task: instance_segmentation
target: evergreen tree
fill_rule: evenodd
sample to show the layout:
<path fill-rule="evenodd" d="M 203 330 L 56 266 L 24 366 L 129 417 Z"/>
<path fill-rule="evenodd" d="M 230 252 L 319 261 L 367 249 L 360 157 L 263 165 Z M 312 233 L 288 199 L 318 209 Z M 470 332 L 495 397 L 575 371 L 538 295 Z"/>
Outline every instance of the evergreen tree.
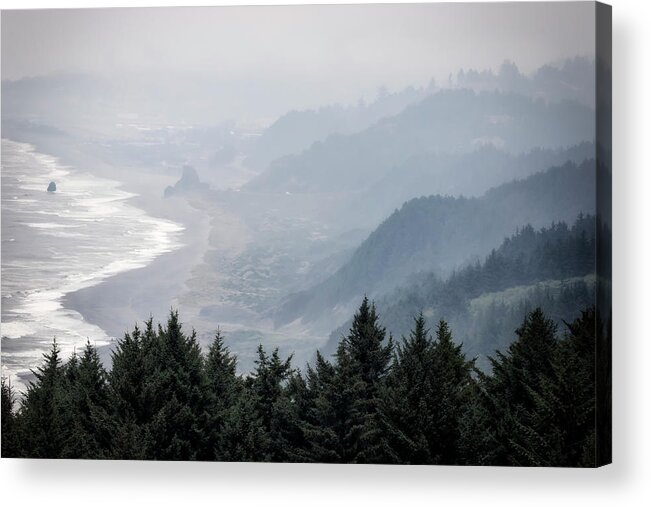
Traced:
<path fill-rule="evenodd" d="M 2 380 L 2 456 L 143 459 L 253 461 L 303 461 L 349 463 L 396 463 L 500 465 L 593 466 L 599 462 L 595 376 L 600 373 L 608 381 L 606 370 L 596 370 L 597 342 L 611 336 L 592 307 L 569 325 L 563 339 L 556 338 L 556 325 L 538 309 L 528 313 L 516 332 L 517 338 L 504 352 L 495 352 L 490 375 L 474 368 L 474 361 L 467 360 L 445 321 L 438 322 L 435 339 L 430 336 L 423 314 L 419 314 L 409 335 L 394 350 L 372 304 L 365 298 L 354 318 L 350 331 L 340 342 L 332 363 L 318 353 L 303 377 L 276 349 L 269 355 L 260 345 L 255 370 L 246 379 L 236 375 L 236 358 L 227 349 L 220 331 L 204 356 L 193 333 L 184 334 L 176 312 L 172 312 L 165 327 L 154 328 L 151 318 L 142 332 L 138 327 L 117 344 L 110 374 L 105 371 L 96 350 L 89 342 L 81 355 L 73 354 L 63 366 L 56 341 L 37 369 L 17 412 L 13 412 L 13 394 L 9 384 Z"/>
<path fill-rule="evenodd" d="M 501 415 L 494 412 L 486 386 L 488 382 L 486 374 L 475 368 L 475 373 L 478 380 L 471 383 L 467 392 L 468 402 L 464 405 L 464 410 L 459 422 L 460 436 L 458 450 L 458 463 L 464 465 L 489 466 L 498 463 L 499 459 L 503 459 L 503 448 L 497 438 Z"/>
<path fill-rule="evenodd" d="M 467 361 L 462 351 L 462 345 L 457 345 L 453 342 L 452 335 L 446 322 L 441 320 L 438 325 L 433 350 L 434 374 L 433 382 L 434 388 L 431 394 L 435 408 L 433 412 L 434 420 L 434 431 L 430 438 L 430 453 L 437 463 L 448 464 L 458 464 L 458 448 L 460 444 L 460 423 L 466 405 L 469 399 L 469 387 L 472 382 L 471 373 L 474 365 L 474 361 Z"/>
<path fill-rule="evenodd" d="M 396 457 L 391 449 L 383 431 L 387 424 L 384 414 L 381 409 L 381 399 L 385 381 L 390 369 L 390 363 L 393 351 L 393 342 L 390 336 L 385 345 L 386 329 L 380 325 L 374 304 L 370 304 L 366 296 L 355 316 L 349 333 L 341 342 L 336 354 L 335 377 L 336 394 L 335 407 L 336 418 L 335 423 L 339 437 L 339 454 L 344 462 L 383 463 L 395 461 Z"/>
<path fill-rule="evenodd" d="M 112 355 L 112 367 L 109 377 L 109 389 L 114 423 L 112 441 L 112 457 L 118 459 L 146 459 L 147 450 L 151 444 L 146 425 L 152 419 L 153 402 L 150 392 L 144 388 L 151 375 L 153 366 L 152 360 L 146 360 L 147 356 L 153 353 L 155 349 L 156 335 L 151 317 L 146 323 L 144 332 L 136 325 L 132 333 L 126 333 L 123 339 L 119 341 Z"/>
<path fill-rule="evenodd" d="M 286 400 L 287 410 L 291 415 L 292 426 L 286 437 L 291 443 L 288 458 L 294 462 L 307 462 L 312 461 L 311 456 L 311 449 L 310 432 L 313 427 L 311 423 L 313 422 L 313 410 L 315 401 L 314 392 L 308 388 L 308 380 L 297 369 L 289 379 L 286 389 Z M 310 369 L 308 364 L 308 375 Z"/>
<path fill-rule="evenodd" d="M 110 449 L 112 436 L 112 424 L 111 411 L 107 381 L 109 376 L 102 365 L 96 349 L 88 340 L 82 356 L 78 359 L 74 353 L 66 365 L 65 372 L 67 386 L 65 400 L 65 415 L 69 429 L 69 435 L 64 448 L 62 456 L 68 458 L 74 458 L 97 459 L 110 457 Z"/>
<path fill-rule="evenodd" d="M 431 454 L 430 436 L 434 434 L 434 407 L 432 403 L 434 363 L 433 342 L 426 327 L 426 322 L 422 312 L 415 318 L 414 327 L 408 337 L 404 338 L 402 343 L 397 345 L 394 363 L 387 384 L 383 399 L 383 409 L 390 421 L 388 436 L 400 463 L 411 464 L 422 464 L 431 463 L 435 460 Z"/>
<path fill-rule="evenodd" d="M 472 361 L 466 361 L 461 345 L 455 345 L 446 321 L 439 321 L 435 340 L 431 339 L 425 325 L 425 320 L 422 313 L 415 320 L 415 325 L 409 337 L 398 348 L 387 391 L 387 404 L 392 424 L 389 430 L 393 436 L 392 444 L 401 462 L 418 464 L 433 463 L 454 464 L 458 462 L 462 415 L 469 398 L 468 390 L 471 383 Z"/>
<path fill-rule="evenodd" d="M 320 352 L 317 352 L 314 368 L 308 364 L 306 376 L 306 394 L 304 399 L 307 406 L 303 420 L 303 432 L 306 437 L 307 443 L 306 460 L 325 463 L 339 463 L 346 462 L 345 458 L 343 444 L 346 432 L 344 428 L 349 405 L 343 397 L 345 386 L 336 382 L 337 377 L 335 367 L 325 359 Z"/>
<path fill-rule="evenodd" d="M 516 421 L 519 430 L 514 434 L 515 458 L 519 464 L 534 466 L 592 466 L 596 465 L 595 446 L 595 347 L 596 313 L 593 307 L 582 313 L 581 317 L 568 325 L 568 332 L 564 340 L 559 343 L 552 358 L 551 371 L 542 377 L 536 388 L 530 388 L 533 404 L 520 420 Z"/>
<path fill-rule="evenodd" d="M 225 415 L 224 424 L 221 434 L 222 443 L 220 447 L 221 459 L 225 461 L 239 462 L 260 461 L 269 461 L 269 455 L 268 450 L 271 444 L 269 434 L 257 409 L 258 398 L 242 384 L 238 390 L 238 395 L 233 406 L 229 408 Z"/>
<path fill-rule="evenodd" d="M 65 383 L 64 369 L 61 363 L 59 348 L 55 338 L 49 353 L 45 353 L 43 365 L 32 371 L 35 380 L 29 384 L 23 400 L 19 419 L 22 427 L 21 435 L 22 439 L 21 445 L 26 457 L 39 458 L 60 458 L 69 434 L 69 429 L 65 423 Z"/>
<path fill-rule="evenodd" d="M 474 428 L 487 433 L 482 440 L 492 443 L 489 449 L 484 449 L 483 460 L 495 465 L 519 465 L 515 450 L 522 426 L 529 424 L 527 413 L 533 408 L 535 401 L 532 392 L 538 390 L 544 378 L 552 374 L 554 356 L 556 352 L 557 342 L 555 335 L 556 325 L 544 315 L 542 309 L 538 308 L 525 316 L 523 323 L 516 331 L 517 338 L 504 353 L 498 351 L 495 358 L 489 358 L 493 368 L 492 376 L 482 375 L 481 403 L 485 404 L 483 412 L 491 415 L 482 428 Z"/>
<path fill-rule="evenodd" d="M 149 405 L 148 409 L 152 418 L 146 422 L 147 456 L 153 459 L 182 460 L 191 460 L 196 458 L 202 442 L 201 423 L 206 407 L 207 382 L 204 373 L 202 354 L 194 330 L 188 337 L 183 333 L 181 324 L 178 319 L 178 312 L 172 311 L 164 328 L 160 325 L 152 347 L 144 353 L 144 367 L 146 375 L 144 386 L 144 398 Z"/>
<path fill-rule="evenodd" d="M 16 415 L 14 411 L 15 397 L 10 381 L 6 381 L 2 376 L 0 387 L 1 395 L 1 431 L 2 435 L 1 452 L 2 457 L 17 457 L 19 449 Z"/>
<path fill-rule="evenodd" d="M 110 374 L 110 388 L 113 399 L 113 404 L 116 414 L 121 423 L 125 423 L 130 420 L 141 424 L 147 419 L 142 396 L 145 378 L 143 344 L 141 332 L 137 324 L 132 332 L 125 334 L 124 338 L 118 342 L 115 349 L 112 353 L 112 368 Z M 151 319 L 146 323 L 151 333 L 152 323 Z"/>
<path fill-rule="evenodd" d="M 290 381 L 296 374 L 291 365 L 291 356 L 285 360 L 281 359 L 277 347 L 269 357 L 260 344 L 257 353 L 256 367 L 249 380 L 248 386 L 255 400 L 256 410 L 260 417 L 269 442 L 269 447 L 267 451 L 267 459 L 271 461 L 291 461 L 294 456 L 294 451 L 300 437 L 300 424 L 297 417 L 288 388 Z"/>
<path fill-rule="evenodd" d="M 224 453 L 223 449 L 225 445 L 222 436 L 227 415 L 237 401 L 242 386 L 236 374 L 236 357 L 232 355 L 225 345 L 222 333 L 218 330 L 212 343 L 209 348 L 204 365 L 207 388 L 206 412 L 204 417 L 202 430 L 204 443 L 200 458 L 208 460 L 220 459 Z"/>

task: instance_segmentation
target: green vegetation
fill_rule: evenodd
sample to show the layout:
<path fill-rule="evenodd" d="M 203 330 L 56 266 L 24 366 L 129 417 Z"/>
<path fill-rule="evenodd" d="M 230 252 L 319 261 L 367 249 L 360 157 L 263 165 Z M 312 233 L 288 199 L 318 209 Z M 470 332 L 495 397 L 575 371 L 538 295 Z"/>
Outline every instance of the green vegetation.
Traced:
<path fill-rule="evenodd" d="M 363 293 L 377 298 L 403 285 L 409 277 L 427 278 L 431 272 L 436 277 L 449 276 L 454 269 L 483 258 L 494 248 L 520 228 L 517 237 L 510 238 L 512 245 L 504 244 L 499 255 L 515 259 L 518 255 L 530 255 L 531 248 L 542 247 L 545 241 L 551 244 L 538 255 L 545 255 L 548 265 L 516 266 L 519 270 L 511 273 L 506 269 L 500 279 L 497 267 L 494 274 L 500 285 L 500 289 L 486 288 L 491 291 L 511 287 L 510 283 L 524 284 L 521 270 L 539 267 L 543 270 L 536 274 L 538 281 L 554 278 L 556 273 L 569 273 L 563 276 L 582 276 L 586 273 L 575 273 L 562 258 L 567 250 L 576 247 L 574 243 L 563 244 L 564 250 L 554 250 L 556 238 L 565 241 L 566 225 L 580 216 L 577 232 L 584 231 L 587 240 L 594 241 L 594 220 L 579 214 L 595 211 L 595 162 L 593 158 L 578 165 L 570 163 L 491 189 L 479 198 L 454 197 L 437 195 L 413 199 L 405 203 L 378 226 L 335 273 L 313 287 L 289 297 L 274 314 L 274 322 L 280 326 L 301 318 L 306 325 L 325 319 L 327 326 L 331 325 L 329 316 L 333 308 L 357 304 Z M 590 251 L 572 252 L 576 256 L 592 254 L 594 264 L 594 248 Z M 537 236 L 535 230 L 544 227 L 554 229 Z M 408 315 L 409 320 L 421 308 L 412 308 Z M 577 263 L 590 260 L 578 258 Z"/>
<path fill-rule="evenodd" d="M 378 300 L 378 307 L 382 316 L 382 322 L 390 332 L 397 336 L 408 333 L 412 324 L 412 316 L 422 312 L 429 324 L 433 325 L 441 319 L 446 320 L 455 331 L 458 342 L 462 341 L 469 356 L 477 358 L 477 366 L 486 371 L 490 366 L 487 356 L 508 346 L 513 341 L 513 333 L 527 313 L 539 307 L 557 324 L 573 320 L 596 299 L 595 252 L 598 234 L 606 246 L 610 244 L 610 229 L 591 215 L 579 215 L 571 227 L 561 221 L 535 231 L 530 225 L 521 228 L 485 257 L 484 261 L 469 264 L 443 279 L 430 272 L 424 274 Z M 323 351 L 327 353 L 334 351 L 341 336 L 346 332 L 348 324 L 333 332 Z"/>
<path fill-rule="evenodd" d="M 539 308 L 529 313 L 518 328 L 515 342 L 491 359 L 492 373 L 481 373 L 465 355 L 462 345 L 457 344 L 447 323 L 440 320 L 432 337 L 421 314 L 415 320 L 410 334 L 396 345 L 381 324 L 375 306 L 365 298 L 331 361 L 319 354 L 303 374 L 292 366 L 291 358 L 281 358 L 276 350 L 268 354 L 260 345 L 255 369 L 248 377 L 236 374 L 236 359 L 225 346 L 220 331 L 205 354 L 200 349 L 194 333 L 184 333 L 176 312 L 172 312 L 164 327 L 151 321 L 125 335 L 113 353 L 111 371 L 105 371 L 93 346 L 89 342 L 81 355 L 74 355 L 63 364 L 56 340 L 17 407 L 10 385 L 2 383 L 2 457 L 371 463 L 593 466 L 597 464 L 595 417 L 595 337 L 604 328 L 594 308 L 587 308 L 559 337 L 555 325 Z"/>

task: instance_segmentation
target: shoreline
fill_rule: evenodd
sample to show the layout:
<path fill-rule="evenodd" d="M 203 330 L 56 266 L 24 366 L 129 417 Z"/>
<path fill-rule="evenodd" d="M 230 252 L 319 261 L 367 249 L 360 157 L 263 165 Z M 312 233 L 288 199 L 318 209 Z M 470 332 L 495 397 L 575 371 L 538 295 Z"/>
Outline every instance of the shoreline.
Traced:
<path fill-rule="evenodd" d="M 64 308 L 78 312 L 83 321 L 99 327 L 110 337 L 112 343 L 98 346 L 98 352 L 105 366 L 110 366 L 110 354 L 116 342 L 137 323 L 141 325 L 151 314 L 155 321 L 165 322 L 171 307 L 178 308 L 178 297 L 186 288 L 185 283 L 190 279 L 192 271 L 202 260 L 207 249 L 210 230 L 209 219 L 200 211 L 194 208 L 183 198 L 163 199 L 163 187 L 172 182 L 170 177 L 163 175 L 154 182 L 146 176 L 153 174 L 153 168 L 143 168 L 140 178 L 126 167 L 111 168 L 105 161 L 93 158 L 92 150 L 84 151 L 78 150 L 79 141 L 74 139 L 60 139 L 54 150 L 52 143 L 44 142 L 37 136 L 6 134 L 2 137 L 13 141 L 31 144 L 36 152 L 55 157 L 62 165 L 78 171 L 117 182 L 119 189 L 136 195 L 126 200 L 129 205 L 139 209 L 151 218 L 170 220 L 182 226 L 178 239 L 181 246 L 169 252 L 162 253 L 145 266 L 121 272 L 107 278 L 94 285 L 64 294 L 59 301 Z M 131 178 L 122 177 L 130 173 Z"/>
<path fill-rule="evenodd" d="M 171 220 L 185 227 L 177 239 L 182 246 L 172 251 L 161 254 L 145 266 L 116 274 L 94 285 L 65 294 L 60 300 L 63 307 L 76 312 L 87 322 L 103 330 L 109 338 L 110 345 L 98 345 L 97 350 L 105 367 L 110 368 L 112 351 L 118 341 L 137 324 L 141 326 L 150 316 L 158 323 L 165 324 L 171 308 L 178 310 L 187 331 L 194 328 L 202 348 L 208 344 L 218 327 L 231 332 L 227 343 L 237 355 L 241 371 L 247 371 L 254 365 L 256 345 L 262 343 L 271 348 L 278 346 L 287 354 L 291 353 L 303 363 L 313 356 L 313 343 L 307 348 L 301 342 L 303 335 L 270 329 L 267 322 L 252 323 L 238 318 L 231 320 L 229 305 L 220 305 L 226 313 L 217 318 L 200 313 L 204 302 L 201 295 L 213 297 L 222 289 L 225 274 L 220 271 L 204 271 L 210 262 L 205 260 L 206 254 L 218 252 L 226 260 L 237 257 L 247 247 L 252 231 L 235 216 L 223 211 L 216 211 L 214 207 L 219 205 L 206 196 L 162 198 L 165 186 L 175 183 L 178 177 L 163 173 L 158 175 L 154 167 L 118 166 L 112 172 L 112 166 L 103 158 L 94 159 L 92 146 L 82 150 L 80 140 L 72 138 L 39 141 L 38 137 L 12 136 L 8 138 L 32 144 L 38 152 L 56 157 L 65 166 L 118 182 L 120 189 L 137 194 L 126 201 L 131 205 L 141 209 L 149 216 Z"/>
<path fill-rule="evenodd" d="M 62 299 L 63 306 L 79 312 L 86 321 L 99 327 L 114 339 L 119 339 L 127 332 L 132 330 L 135 324 L 140 325 L 152 315 L 155 322 L 165 322 L 171 308 L 178 309 L 178 297 L 183 291 L 193 269 L 203 257 L 209 228 L 206 219 L 197 211 L 185 209 L 185 220 L 178 220 L 185 228 L 181 235 L 182 247 L 160 255 L 146 266 L 117 274 L 96 285 L 66 294 Z M 184 202 L 186 208 L 190 207 Z"/>

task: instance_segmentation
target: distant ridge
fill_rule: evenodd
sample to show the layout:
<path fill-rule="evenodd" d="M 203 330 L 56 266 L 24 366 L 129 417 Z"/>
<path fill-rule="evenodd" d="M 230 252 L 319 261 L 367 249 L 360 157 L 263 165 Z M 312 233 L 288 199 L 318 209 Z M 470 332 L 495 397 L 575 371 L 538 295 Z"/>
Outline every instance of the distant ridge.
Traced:
<path fill-rule="evenodd" d="M 536 148 L 560 148 L 594 140 L 594 110 L 577 102 L 549 103 L 513 93 L 488 92 L 476 93 L 470 90 L 445 90 L 429 96 L 393 117 L 384 118 L 365 130 L 351 135 L 334 135 L 314 144 L 302 153 L 277 160 L 265 171 L 250 181 L 244 188 L 249 191 L 291 193 L 358 191 L 365 189 L 413 156 L 424 153 L 468 153 L 482 146 L 491 145 L 514 154 L 523 153 Z"/>
<path fill-rule="evenodd" d="M 518 227 L 530 224 L 534 227 L 541 227 L 556 221 L 572 221 L 578 213 L 595 213 L 595 163 L 592 158 L 579 165 L 571 163 L 549 169 L 525 179 L 503 184 L 488 191 L 481 198 L 449 197 L 437 195 L 410 200 L 383 222 L 358 248 L 349 261 L 334 274 L 315 287 L 288 297 L 274 315 L 276 325 L 281 326 L 299 318 L 305 323 L 324 327 L 331 326 L 332 312 L 343 315 L 349 310 L 348 305 L 365 293 L 370 297 L 387 292 L 406 281 L 408 277 L 424 271 L 443 274 L 485 255 Z"/>

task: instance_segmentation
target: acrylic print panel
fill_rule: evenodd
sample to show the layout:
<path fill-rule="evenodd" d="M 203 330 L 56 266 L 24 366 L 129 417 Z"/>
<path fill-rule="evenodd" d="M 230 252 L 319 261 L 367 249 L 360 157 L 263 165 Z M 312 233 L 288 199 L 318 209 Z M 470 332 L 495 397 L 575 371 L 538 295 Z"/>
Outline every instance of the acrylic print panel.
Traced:
<path fill-rule="evenodd" d="M 590 2 L 439 4 L 2 11 L 2 457 L 592 467 L 610 463 L 611 24 L 610 7 Z"/>

